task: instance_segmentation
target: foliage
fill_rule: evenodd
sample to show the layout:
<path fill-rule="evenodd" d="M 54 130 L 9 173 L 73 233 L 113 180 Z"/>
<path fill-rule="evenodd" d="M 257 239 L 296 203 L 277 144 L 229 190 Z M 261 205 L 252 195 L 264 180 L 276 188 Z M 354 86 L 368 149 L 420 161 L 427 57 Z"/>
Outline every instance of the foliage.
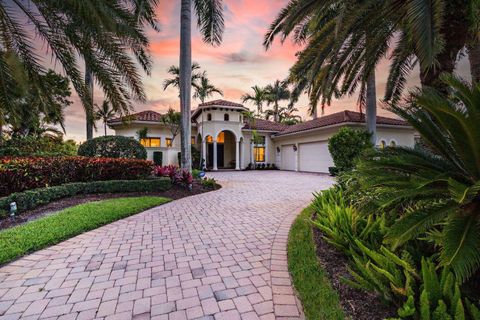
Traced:
<path fill-rule="evenodd" d="M 163 152 L 159 151 L 154 151 L 153 154 L 153 161 L 156 166 L 162 166 L 163 160 Z"/>
<path fill-rule="evenodd" d="M 171 186 L 171 182 L 169 179 L 157 178 L 159 179 L 135 180 L 117 180 L 103 181 L 81 182 L 68 183 L 57 186 L 53 186 L 20 192 L 14 193 L 0 199 L 0 219 L 8 217 L 10 203 L 17 202 L 17 214 L 33 209 L 59 199 L 70 197 L 80 194 L 122 193 L 135 192 L 156 192 L 168 190 Z"/>
<path fill-rule="evenodd" d="M 156 166 L 154 169 L 154 175 L 158 177 L 169 177 L 173 184 L 175 178 L 176 172 L 178 169 L 178 167 L 174 165 L 168 165 L 166 166 Z"/>
<path fill-rule="evenodd" d="M 203 172 L 199 169 L 192 169 L 192 175 L 194 179 L 200 179 L 200 172 Z"/>
<path fill-rule="evenodd" d="M 173 108 L 169 108 L 166 114 L 162 115 L 161 119 L 160 120 L 162 124 L 168 127 L 171 133 L 172 137 L 172 144 L 175 139 L 176 136 L 180 133 L 181 125 L 181 112 L 176 112 Z"/>
<path fill-rule="evenodd" d="M 261 116 L 263 113 L 263 105 L 268 99 L 265 89 L 256 85 L 252 87 L 254 93 L 252 94 L 247 93 L 243 95 L 242 96 L 241 98 L 243 103 L 250 102 L 254 104 L 257 109 L 257 116 Z"/>
<path fill-rule="evenodd" d="M 278 170 L 276 164 L 272 163 L 262 163 L 254 165 L 253 163 L 249 163 L 246 168 L 245 170 Z"/>
<path fill-rule="evenodd" d="M 360 155 L 366 150 L 372 147 L 370 140 L 370 134 L 365 131 L 355 130 L 348 127 L 342 127 L 338 132 L 329 139 L 328 146 L 329 151 L 333 159 L 337 172 L 348 171 L 353 169 L 355 165 L 355 162 Z"/>
<path fill-rule="evenodd" d="M 200 151 L 199 151 L 193 146 L 192 145 L 191 150 L 192 164 L 192 168 L 201 169 L 201 158 Z M 181 152 L 179 152 L 178 155 L 178 160 L 180 164 L 181 162 Z"/>
<path fill-rule="evenodd" d="M 199 99 L 201 103 L 204 103 L 206 99 L 215 93 L 219 94 L 219 95 L 223 96 L 223 91 L 212 84 L 207 77 L 206 71 L 205 73 L 204 71 L 199 80 L 199 84 L 195 86 L 195 92 L 193 96 L 195 99 Z"/>
<path fill-rule="evenodd" d="M 175 183 L 189 189 L 191 189 L 193 182 L 193 177 L 191 173 L 188 170 L 184 169 L 181 169 L 177 170 L 175 175 L 174 182 Z"/>
<path fill-rule="evenodd" d="M 316 250 L 310 220 L 314 211 L 311 207 L 308 207 L 296 218 L 290 230 L 288 238 L 288 269 L 292 277 L 293 284 L 300 298 L 307 319 L 313 319 L 336 320 L 345 319 L 345 315 L 340 304 L 337 292 L 331 287 L 329 278 L 327 274 L 320 264 L 316 254 Z"/>
<path fill-rule="evenodd" d="M 159 197 L 131 197 L 127 198 L 112 199 L 88 203 L 75 206 L 22 225 L 5 230 L 0 232 L 0 263 L 3 264 L 21 256 L 49 246 L 53 245 L 77 235 L 138 213 L 150 208 L 169 202 L 170 199 Z"/>
<path fill-rule="evenodd" d="M 18 137 L 9 139 L 0 144 L 0 157 L 10 156 L 13 157 L 38 156 L 73 156 L 77 154 L 77 149 L 78 147 L 75 141 L 71 140 L 62 141 L 64 139 L 55 138 L 46 136 L 44 137 L 26 136 L 24 137 Z"/>
<path fill-rule="evenodd" d="M 137 141 L 133 138 L 121 136 L 105 136 L 103 137 L 98 137 L 81 144 L 78 150 L 78 155 L 82 156 L 91 157 L 121 158 L 136 159 L 147 159 L 147 154 L 145 148 Z"/>
<path fill-rule="evenodd" d="M 440 261 L 442 266 L 451 268 L 459 280 L 463 282 L 480 267 L 480 224 L 478 219 L 480 210 L 480 149 L 478 143 L 480 136 L 480 86 L 472 88 L 451 76 L 447 76 L 442 78 L 450 87 L 450 96 L 446 97 L 433 89 L 425 89 L 415 95 L 415 101 L 405 108 L 391 106 L 391 110 L 408 121 L 428 144 L 434 153 L 422 149 L 406 148 L 388 148 L 371 152 L 360 161 L 356 174 L 362 189 L 370 190 L 376 194 L 375 202 L 384 209 L 397 213 L 398 219 L 387 236 L 387 240 L 395 249 L 411 239 L 426 235 L 430 231 L 440 231 L 440 236 L 434 238 L 440 249 Z"/>
<path fill-rule="evenodd" d="M 103 121 L 104 129 L 104 135 L 107 136 L 107 125 L 108 121 L 114 119 L 118 111 L 114 108 L 112 106 L 109 102 L 105 100 L 102 104 L 101 106 L 95 105 L 96 108 L 95 117 L 96 120 L 101 120 Z"/>
<path fill-rule="evenodd" d="M 151 60 L 148 50 L 149 40 L 142 26 L 148 24 L 157 29 L 154 10 L 159 0 L 144 0 L 82 1 L 76 0 L 66 6 L 64 1 L 46 1 L 32 0 L 26 4 L 23 0 L 0 4 L 1 18 L 3 27 L 0 31 L 1 37 L 8 40 L 4 41 L 3 50 L 11 53 L 19 58 L 28 76 L 28 80 L 41 99 L 46 101 L 45 105 L 51 105 L 50 87 L 41 79 L 46 73 L 40 62 L 39 51 L 50 53 L 55 62 L 58 62 L 80 97 L 89 118 L 93 120 L 93 107 L 90 93 L 86 86 L 80 69 L 84 64 L 88 66 L 98 85 L 104 92 L 107 99 L 122 110 L 129 110 L 131 106 L 131 99 L 145 100 L 145 94 L 137 64 L 149 74 L 151 67 Z M 3 116 L 15 105 L 11 103 L 15 98 L 15 91 L 18 79 L 2 55 L 0 59 L 0 67 L 3 81 L 2 90 L 0 90 L 0 123 L 4 122 Z M 35 41 L 38 37 L 41 41 Z"/>
<path fill-rule="evenodd" d="M 73 182 L 101 181 L 106 180 L 132 180 L 145 178 L 150 176 L 153 168 L 152 162 L 143 160 L 104 158 L 72 157 L 33 157 L 11 158 L 0 158 L 0 196 L 31 189 L 39 188 Z"/>
<path fill-rule="evenodd" d="M 213 190 L 217 188 L 217 183 L 215 179 L 213 178 L 209 178 L 205 177 L 204 179 L 201 179 L 201 182 L 202 186 L 208 189 L 212 189 Z"/>
<path fill-rule="evenodd" d="M 155 167 L 154 171 L 154 175 L 158 177 L 169 177 L 172 183 L 175 184 L 180 185 L 186 188 L 191 188 L 193 181 L 193 176 L 188 170 L 182 169 L 173 165 L 163 166 L 163 167 L 159 166 Z"/>
<path fill-rule="evenodd" d="M 136 134 L 139 141 L 148 137 L 149 128 L 148 127 L 144 127 L 136 131 Z"/>
<path fill-rule="evenodd" d="M 169 87 L 171 86 L 179 89 L 180 87 L 180 68 L 177 66 L 173 65 L 172 64 L 166 72 L 172 76 L 172 78 L 164 80 L 163 85 L 163 90 L 165 90 Z M 193 62 L 191 66 L 192 75 L 191 76 L 191 83 L 192 87 L 196 88 L 200 87 L 199 81 L 202 77 L 203 73 L 199 71 L 201 68 L 199 64 L 195 62 Z"/>
<path fill-rule="evenodd" d="M 266 110 L 265 115 L 266 119 L 268 120 L 270 116 L 273 116 L 275 122 L 280 122 L 280 114 L 281 112 L 279 104 L 280 101 L 290 99 L 290 91 L 288 90 L 287 83 L 276 80 L 273 84 L 267 85 L 264 90 L 265 90 L 267 105 L 273 104 L 272 109 Z"/>

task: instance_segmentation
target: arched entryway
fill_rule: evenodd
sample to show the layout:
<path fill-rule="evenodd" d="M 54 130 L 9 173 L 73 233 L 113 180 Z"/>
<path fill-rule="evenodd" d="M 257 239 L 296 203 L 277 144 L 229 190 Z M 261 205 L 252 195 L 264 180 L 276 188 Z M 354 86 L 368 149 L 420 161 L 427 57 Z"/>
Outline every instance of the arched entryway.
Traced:
<path fill-rule="evenodd" d="M 239 143 L 234 133 L 228 130 L 224 130 L 219 132 L 215 139 L 210 135 L 205 137 L 205 154 L 206 165 L 208 169 L 216 170 L 221 169 L 240 169 L 239 162 Z"/>

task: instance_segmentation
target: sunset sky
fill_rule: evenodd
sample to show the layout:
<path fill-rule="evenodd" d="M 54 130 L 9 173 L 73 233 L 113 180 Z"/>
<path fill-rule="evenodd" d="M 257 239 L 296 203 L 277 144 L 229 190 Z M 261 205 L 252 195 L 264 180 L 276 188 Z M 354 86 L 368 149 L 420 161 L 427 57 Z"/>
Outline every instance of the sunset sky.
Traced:
<path fill-rule="evenodd" d="M 226 28 L 222 45 L 218 47 L 212 47 L 203 43 L 199 34 L 194 26 L 192 40 L 193 48 L 192 57 L 208 74 L 209 79 L 224 92 L 224 99 L 240 102 L 240 97 L 254 85 L 263 86 L 286 77 L 289 69 L 295 60 L 295 53 L 299 50 L 289 40 L 282 45 L 278 42 L 267 52 L 262 45 L 263 37 L 271 22 L 288 0 L 224 0 Z M 161 0 L 158 9 L 158 17 L 161 24 L 161 32 L 149 31 L 154 66 L 151 77 L 144 76 L 144 82 L 148 98 L 147 104 L 135 103 L 135 112 L 149 109 L 161 112 L 166 111 L 170 106 L 179 110 L 178 91 L 172 87 L 163 92 L 162 82 L 169 77 L 166 71 L 170 65 L 178 65 L 179 57 L 179 38 L 180 0 Z M 85 140 L 85 116 L 78 98 L 73 96 L 75 103 L 66 110 L 66 137 L 81 141 Z M 355 110 L 357 97 L 353 96 L 336 101 L 324 111 L 327 114 L 347 109 Z M 377 89 L 378 99 L 383 96 L 388 69 L 388 62 L 384 61 L 377 68 Z M 304 96 L 297 105 L 303 118 L 307 120 L 307 100 Z M 458 65 L 458 73 L 467 76 L 468 66 L 464 58 Z M 412 87 L 418 84 L 418 77 L 415 72 L 408 83 Z M 98 104 L 102 102 L 102 94 L 96 89 L 95 99 Z M 98 122 L 99 130 L 94 135 L 103 134 L 102 125 Z M 196 108 L 198 101 L 193 101 L 192 108 Z M 217 94 L 213 99 L 220 98 Z"/>

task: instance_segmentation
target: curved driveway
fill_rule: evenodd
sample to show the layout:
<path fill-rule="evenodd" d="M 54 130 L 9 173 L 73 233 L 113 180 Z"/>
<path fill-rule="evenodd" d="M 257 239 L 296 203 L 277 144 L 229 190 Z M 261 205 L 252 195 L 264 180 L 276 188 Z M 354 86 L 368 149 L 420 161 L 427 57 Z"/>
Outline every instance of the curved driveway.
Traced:
<path fill-rule="evenodd" d="M 287 270 L 286 245 L 289 227 L 294 218 L 311 200 L 313 192 L 331 186 L 332 179 L 323 175 L 276 171 L 257 171 L 253 172 L 222 172 L 209 174 L 217 179 L 223 186 L 221 190 L 177 200 L 89 232 L 20 259 L 0 269 L 0 319 L 229 319 L 295 319 L 301 317 L 299 304 L 295 298 Z"/>

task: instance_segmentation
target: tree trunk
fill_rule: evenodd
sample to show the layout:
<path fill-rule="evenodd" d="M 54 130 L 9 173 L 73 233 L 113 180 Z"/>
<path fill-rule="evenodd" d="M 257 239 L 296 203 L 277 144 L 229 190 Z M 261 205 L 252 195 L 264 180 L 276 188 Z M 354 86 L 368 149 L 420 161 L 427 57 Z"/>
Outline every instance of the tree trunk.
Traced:
<path fill-rule="evenodd" d="M 279 107 L 277 102 L 275 102 L 274 109 L 274 122 L 278 123 L 279 121 L 279 113 L 278 111 Z"/>
<path fill-rule="evenodd" d="M 104 120 L 104 135 L 107 136 L 107 120 Z"/>
<path fill-rule="evenodd" d="M 192 64 L 191 57 L 191 0 L 181 0 L 180 43 L 180 103 L 182 120 L 181 131 L 181 167 L 190 171 L 192 170 L 191 149 L 191 77 L 191 68 Z"/>
<path fill-rule="evenodd" d="M 468 47 L 468 54 L 470 65 L 470 71 L 472 79 L 472 83 L 479 83 L 480 81 L 480 41 L 477 41 L 477 42 L 473 44 Z"/>
<path fill-rule="evenodd" d="M 90 106 L 93 108 L 93 92 L 94 88 L 93 75 L 88 65 L 89 64 L 86 64 L 85 69 L 85 83 L 89 93 Z M 86 110 L 86 136 L 87 140 L 91 140 L 93 137 L 93 121 L 92 112 Z"/>
<path fill-rule="evenodd" d="M 376 99 L 376 89 L 375 70 L 372 70 L 367 80 L 366 105 L 366 122 L 367 130 L 371 135 L 371 142 L 374 146 L 376 143 L 376 120 L 377 116 Z"/>

